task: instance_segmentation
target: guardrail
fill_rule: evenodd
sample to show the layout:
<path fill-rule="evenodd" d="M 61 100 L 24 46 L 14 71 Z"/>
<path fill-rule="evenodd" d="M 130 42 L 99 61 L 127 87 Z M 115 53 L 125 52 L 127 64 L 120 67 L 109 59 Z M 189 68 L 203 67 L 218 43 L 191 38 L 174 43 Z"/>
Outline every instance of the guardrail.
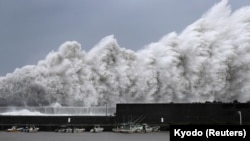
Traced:
<path fill-rule="evenodd" d="M 116 109 L 115 107 L 111 107 L 102 106 L 98 107 L 0 107 L 0 115 L 40 115 L 38 116 L 45 115 L 92 115 L 96 116 L 100 115 L 101 116 L 110 115 L 114 115 L 116 111 Z"/>

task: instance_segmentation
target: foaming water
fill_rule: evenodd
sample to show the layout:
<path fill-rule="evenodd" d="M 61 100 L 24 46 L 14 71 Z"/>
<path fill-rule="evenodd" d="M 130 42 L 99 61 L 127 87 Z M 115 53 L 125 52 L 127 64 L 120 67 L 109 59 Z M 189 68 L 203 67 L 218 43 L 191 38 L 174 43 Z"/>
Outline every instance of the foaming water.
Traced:
<path fill-rule="evenodd" d="M 226 0 L 222 0 L 221 2 L 212 7 L 209 11 L 179 34 L 174 32 L 168 34 L 158 41 L 150 44 L 144 48 L 137 52 L 120 47 L 117 41 L 112 35 L 104 38 L 89 52 L 82 50 L 81 45 L 75 41 L 65 43 L 59 47 L 58 51 L 51 51 L 44 60 L 39 61 L 37 65 L 29 66 L 25 66 L 0 78 L 0 105 L 5 106 L 48 106 L 54 103 L 58 103 L 64 106 L 102 106 L 106 103 L 113 105 L 116 103 L 161 102 L 194 102 L 215 101 L 230 102 L 234 100 L 245 102 L 250 100 L 250 95 L 248 94 L 250 90 L 250 7 L 248 6 L 232 11 Z"/>

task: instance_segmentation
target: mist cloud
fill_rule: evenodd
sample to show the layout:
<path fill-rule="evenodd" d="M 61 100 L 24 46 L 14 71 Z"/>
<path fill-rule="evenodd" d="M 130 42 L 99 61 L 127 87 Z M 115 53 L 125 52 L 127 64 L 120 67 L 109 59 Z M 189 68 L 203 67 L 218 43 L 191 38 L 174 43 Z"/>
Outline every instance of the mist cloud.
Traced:
<path fill-rule="evenodd" d="M 37 65 L 25 66 L 0 78 L 0 105 L 5 106 L 10 105 L 21 106 L 25 105 L 32 106 L 42 106 L 51 105 L 57 103 L 67 106 L 94 106 L 99 105 L 121 103 L 155 102 L 159 103 L 174 102 L 197 102 L 214 101 L 231 102 L 234 100 L 245 102 L 250 100 L 250 96 L 248 93 L 250 90 L 250 7 L 244 7 L 232 12 L 230 7 L 225 0 L 213 7 L 203 16 L 195 22 L 187 27 L 182 33 L 178 34 L 173 32 L 168 34 L 158 41 L 150 44 L 143 49 L 137 52 L 120 47 L 113 35 L 108 36 L 102 39 L 93 49 L 88 52 L 83 51 L 80 44 L 76 41 L 66 42 L 59 47 L 58 51 L 49 53 L 44 60 L 39 61 Z"/>

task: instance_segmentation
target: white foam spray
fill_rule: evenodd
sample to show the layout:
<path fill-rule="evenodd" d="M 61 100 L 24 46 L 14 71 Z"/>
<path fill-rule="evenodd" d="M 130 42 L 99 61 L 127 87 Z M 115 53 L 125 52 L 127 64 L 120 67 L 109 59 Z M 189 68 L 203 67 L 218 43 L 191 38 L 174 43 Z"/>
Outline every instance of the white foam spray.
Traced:
<path fill-rule="evenodd" d="M 215 101 L 230 102 L 234 100 L 245 102 L 250 100 L 250 7 L 244 7 L 232 12 L 226 0 L 223 0 L 210 9 L 208 12 L 195 22 L 187 27 L 181 34 L 171 33 L 165 36 L 160 40 L 147 46 L 143 49 L 136 52 L 120 47 L 113 35 L 103 38 L 93 49 L 88 52 L 83 51 L 80 44 L 74 41 L 63 43 L 57 52 L 52 52 L 48 54 L 45 60 L 39 61 L 37 65 L 31 66 L 25 66 L 0 78 L 0 105 L 5 106 L 11 105 L 18 106 L 46 106 L 56 103 L 67 106 L 102 106 L 106 103 L 111 104 L 119 103 L 156 102 L 196 102 Z"/>

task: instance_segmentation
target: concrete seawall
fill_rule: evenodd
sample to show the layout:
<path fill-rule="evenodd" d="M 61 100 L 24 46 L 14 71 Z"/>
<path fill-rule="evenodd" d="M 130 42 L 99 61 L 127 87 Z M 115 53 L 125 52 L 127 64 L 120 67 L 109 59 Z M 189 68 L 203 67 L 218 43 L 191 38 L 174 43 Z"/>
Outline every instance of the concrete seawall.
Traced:
<path fill-rule="evenodd" d="M 110 131 L 115 126 L 121 123 L 131 122 L 140 123 L 147 123 L 150 125 L 154 125 L 161 126 L 161 130 L 167 130 L 170 124 L 171 125 L 208 124 L 217 125 L 227 125 L 250 124 L 250 103 L 177 103 L 157 104 L 117 104 L 116 111 L 112 116 L 107 114 L 102 116 L 72 115 L 16 115 L 0 115 L 0 130 L 5 130 L 13 126 L 19 126 L 34 125 L 39 127 L 43 131 L 53 131 L 61 126 L 78 127 L 84 127 L 87 131 L 96 124 L 98 124 L 104 127 L 105 131 Z"/>

